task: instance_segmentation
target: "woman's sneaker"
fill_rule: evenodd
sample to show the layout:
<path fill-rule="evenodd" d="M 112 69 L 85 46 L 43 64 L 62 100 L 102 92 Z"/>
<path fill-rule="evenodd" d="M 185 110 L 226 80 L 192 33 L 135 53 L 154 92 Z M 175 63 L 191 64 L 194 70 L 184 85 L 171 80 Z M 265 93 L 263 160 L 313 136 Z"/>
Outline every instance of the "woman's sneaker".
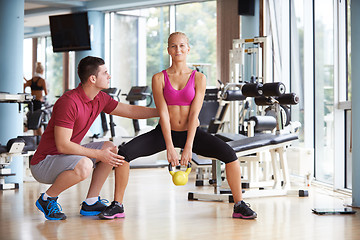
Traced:
<path fill-rule="evenodd" d="M 123 205 L 116 201 L 113 201 L 110 206 L 106 207 L 106 209 L 98 215 L 100 219 L 109 219 L 120 218 L 124 218 L 125 216 L 124 209 Z"/>
<path fill-rule="evenodd" d="M 97 215 L 106 209 L 107 205 L 104 203 L 108 203 L 109 201 L 105 199 L 100 199 L 100 195 L 98 198 L 98 201 L 91 205 L 89 205 L 85 202 L 86 201 L 82 202 L 81 207 L 80 214 L 84 216 L 93 216 Z"/>
<path fill-rule="evenodd" d="M 250 204 L 243 202 L 245 201 L 239 201 L 241 202 L 237 203 L 234 205 L 233 218 L 251 219 L 253 219 L 257 217 L 257 214 L 250 208 Z"/>
<path fill-rule="evenodd" d="M 62 209 L 59 203 L 57 203 L 57 201 L 58 197 L 48 197 L 46 201 L 42 199 L 44 194 L 43 192 L 37 201 L 36 200 L 36 205 L 39 210 L 44 213 L 46 219 L 51 220 L 64 220 L 66 219 L 66 215 L 60 211 L 62 211 Z"/>

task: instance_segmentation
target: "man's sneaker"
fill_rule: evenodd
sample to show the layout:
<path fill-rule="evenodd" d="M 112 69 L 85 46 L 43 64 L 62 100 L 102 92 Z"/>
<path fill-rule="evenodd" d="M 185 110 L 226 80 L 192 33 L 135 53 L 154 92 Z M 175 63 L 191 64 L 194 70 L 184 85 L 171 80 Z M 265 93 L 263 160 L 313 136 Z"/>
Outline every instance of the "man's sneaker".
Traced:
<path fill-rule="evenodd" d="M 124 209 L 123 205 L 117 202 L 118 201 L 113 201 L 110 206 L 106 207 L 106 209 L 98 215 L 100 219 L 109 219 L 120 218 L 124 218 L 125 216 Z"/>
<path fill-rule="evenodd" d="M 91 205 L 89 205 L 85 202 L 86 201 L 82 202 L 81 207 L 80 214 L 84 216 L 93 216 L 97 215 L 106 209 L 107 205 L 104 203 L 108 203 L 109 201 L 105 199 L 100 199 L 100 195 L 98 198 L 98 201 Z"/>
<path fill-rule="evenodd" d="M 257 217 L 257 214 L 251 209 L 249 204 L 244 202 L 245 201 L 241 201 L 241 202 L 234 205 L 233 219 L 234 218 L 251 219 L 253 219 Z"/>
<path fill-rule="evenodd" d="M 37 201 L 36 200 L 36 205 L 39 210 L 44 213 L 46 219 L 51 220 L 64 220 L 66 219 L 66 215 L 60 211 L 62 211 L 62 209 L 59 203 L 57 203 L 57 201 L 58 197 L 48 197 L 46 201 L 43 200 L 43 196 L 44 194 L 43 192 Z"/>

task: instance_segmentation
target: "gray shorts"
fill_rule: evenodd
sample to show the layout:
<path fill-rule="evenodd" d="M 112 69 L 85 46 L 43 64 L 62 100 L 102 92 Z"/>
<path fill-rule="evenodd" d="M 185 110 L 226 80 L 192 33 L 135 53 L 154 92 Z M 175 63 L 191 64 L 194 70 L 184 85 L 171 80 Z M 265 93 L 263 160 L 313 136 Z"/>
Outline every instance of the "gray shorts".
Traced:
<path fill-rule="evenodd" d="M 76 155 L 68 155 L 62 154 L 60 155 L 49 155 L 42 161 L 35 165 L 30 165 L 32 175 L 38 182 L 48 184 L 53 184 L 56 179 L 58 175 L 64 171 L 73 170 L 79 161 L 86 156 Z M 92 142 L 87 144 L 81 145 L 84 147 L 94 149 L 101 149 L 104 143 L 105 142 Z M 90 158 L 93 162 L 95 167 L 96 159 Z"/>

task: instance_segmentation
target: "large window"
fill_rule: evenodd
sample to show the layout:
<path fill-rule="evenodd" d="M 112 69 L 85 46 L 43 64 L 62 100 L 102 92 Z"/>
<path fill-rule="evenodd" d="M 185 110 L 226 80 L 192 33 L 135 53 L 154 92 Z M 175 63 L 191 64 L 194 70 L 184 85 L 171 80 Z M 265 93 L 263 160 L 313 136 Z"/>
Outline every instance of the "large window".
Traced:
<path fill-rule="evenodd" d="M 292 0 L 290 5 L 291 13 L 290 25 L 291 43 L 291 66 L 290 64 L 291 72 L 290 70 L 291 78 L 291 91 L 295 93 L 299 96 L 300 101 L 298 105 L 292 106 L 292 114 L 291 116 L 293 121 L 299 121 L 302 127 L 300 129 L 299 140 L 302 144 L 304 141 L 304 132 L 307 126 L 307 122 L 304 121 L 305 103 L 305 98 L 312 98 L 313 94 L 309 91 L 307 91 L 305 96 L 304 87 L 305 85 L 304 78 L 304 22 L 306 17 L 306 13 L 304 10 L 304 4 L 303 0 Z"/>
<path fill-rule="evenodd" d="M 291 74 L 291 89 L 300 96 L 300 104 L 292 108 L 292 120 L 301 122 L 300 138 L 301 146 L 314 149 L 314 175 L 317 180 L 329 184 L 333 184 L 334 188 L 351 188 L 351 172 L 352 164 L 350 148 L 351 112 L 351 86 L 351 47 L 350 40 L 351 36 L 350 21 L 350 0 L 345 1 L 323 0 L 291 0 L 290 4 Z"/>
<path fill-rule="evenodd" d="M 198 67 L 207 77 L 207 86 L 215 86 L 217 81 L 216 78 L 216 1 L 210 1 L 208 2 L 197 3 L 178 5 L 176 7 L 176 31 L 180 31 L 186 33 L 189 39 L 191 48 L 189 57 L 188 58 L 188 63 Z"/>
<path fill-rule="evenodd" d="M 62 95 L 64 91 L 63 74 L 63 53 L 54 53 L 53 51 L 51 39 L 50 37 L 46 37 L 45 40 L 45 77 L 47 85 L 48 91 L 47 101 L 51 104 L 55 103 L 58 97 Z"/>
<path fill-rule="evenodd" d="M 189 67 L 196 68 L 207 76 L 207 85 L 216 85 L 216 1 L 207 1 L 205 2 L 165 6 L 110 13 L 110 36 L 111 41 L 109 50 L 111 58 L 110 68 L 110 72 L 112 76 L 111 85 L 113 87 L 120 88 L 123 94 L 127 94 L 132 86 L 148 86 L 151 91 L 152 76 L 170 66 L 170 58 L 167 52 L 167 40 L 170 32 L 179 31 L 186 33 L 189 38 L 191 49 L 188 59 Z M 120 126 L 128 131 L 129 135 L 133 134 L 132 120 L 115 118 L 117 126 Z M 140 126 L 157 124 L 158 118 L 153 119 L 141 120 Z M 136 103 L 142 105 L 146 105 L 150 101 L 145 101 Z M 122 97 L 120 101 L 126 101 L 126 97 Z"/>
<path fill-rule="evenodd" d="M 333 183 L 334 165 L 334 28 L 333 5 L 333 0 L 319 0 L 314 1 L 315 25 L 315 37 L 314 41 L 315 61 L 315 77 L 314 81 L 315 91 L 314 99 L 315 103 L 315 161 L 316 179 L 328 183 Z"/>
<path fill-rule="evenodd" d="M 28 39 L 24 39 L 23 44 L 23 50 L 24 48 L 23 55 L 23 74 L 24 78 L 28 80 L 32 78 L 33 67 L 32 62 L 32 57 L 33 59 L 32 52 L 32 48 L 33 42 L 31 38 L 26 38 Z M 30 93 L 30 88 L 27 88 L 26 91 Z"/>
<path fill-rule="evenodd" d="M 111 13 L 111 45 L 110 49 L 111 53 L 111 64 L 110 73 L 112 77 L 111 80 L 111 87 L 119 88 L 122 94 L 127 94 L 130 90 L 132 86 L 142 86 L 146 85 L 145 81 L 146 75 L 146 66 L 140 62 L 146 60 L 146 46 L 145 48 L 146 41 L 144 36 L 139 33 L 144 30 L 143 25 L 145 18 L 136 14 L 131 15 L 127 12 L 123 13 Z M 123 118 L 114 118 L 115 124 L 125 130 L 118 135 L 132 135 L 134 134 L 131 120 Z M 125 97 L 120 101 L 126 102 Z"/>
<path fill-rule="evenodd" d="M 63 53 L 53 53 L 52 43 L 50 37 L 40 37 L 33 40 L 32 38 L 24 39 L 24 52 L 23 59 L 24 63 L 23 72 L 25 79 L 31 79 L 34 70 L 33 61 L 33 47 L 37 48 L 36 49 L 36 54 L 34 62 L 40 62 L 44 65 L 45 69 L 44 75 L 46 82 L 48 91 L 48 95 L 46 99 L 51 105 L 62 95 L 64 90 L 63 73 Z M 26 92 L 31 93 L 30 88 L 26 88 Z M 34 41 L 37 42 L 37 46 L 33 46 Z"/>
<path fill-rule="evenodd" d="M 167 36 L 169 36 L 170 30 L 170 26 L 169 7 L 161 7 L 155 8 L 146 9 L 147 13 L 146 26 L 146 67 L 147 65 L 146 84 L 151 87 L 152 76 L 156 73 L 161 71 L 165 69 L 169 66 L 170 62 L 167 51 Z"/>
<path fill-rule="evenodd" d="M 346 30 L 347 40 L 347 100 L 350 101 L 351 101 L 351 10 L 350 8 L 351 4 L 351 0 L 347 0 L 346 9 L 346 26 L 347 32 Z"/>
<path fill-rule="evenodd" d="M 346 91 L 346 100 L 350 102 L 352 98 L 351 97 L 351 40 L 351 0 L 347 0 L 345 9 L 346 23 L 346 52 L 347 59 L 345 68 L 347 69 L 346 74 L 347 86 Z M 352 122 L 351 109 L 345 110 L 346 122 L 346 144 L 345 167 L 345 187 L 351 189 L 352 187 L 352 160 L 351 143 L 352 145 L 351 139 L 352 135 L 351 134 Z"/>

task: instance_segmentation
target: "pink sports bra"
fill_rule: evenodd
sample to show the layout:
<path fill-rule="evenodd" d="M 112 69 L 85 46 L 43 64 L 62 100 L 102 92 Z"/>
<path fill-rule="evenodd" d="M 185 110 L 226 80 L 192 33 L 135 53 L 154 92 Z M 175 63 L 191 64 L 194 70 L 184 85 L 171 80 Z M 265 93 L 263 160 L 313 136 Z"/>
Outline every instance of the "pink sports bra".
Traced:
<path fill-rule="evenodd" d="M 166 70 L 163 70 L 165 85 L 163 91 L 164 97 L 167 104 L 168 105 L 172 105 L 187 106 L 191 105 L 192 102 L 195 96 L 195 75 L 196 71 L 194 70 L 191 74 L 189 79 L 186 85 L 183 89 L 179 90 L 174 89 L 171 84 L 167 73 Z"/>

